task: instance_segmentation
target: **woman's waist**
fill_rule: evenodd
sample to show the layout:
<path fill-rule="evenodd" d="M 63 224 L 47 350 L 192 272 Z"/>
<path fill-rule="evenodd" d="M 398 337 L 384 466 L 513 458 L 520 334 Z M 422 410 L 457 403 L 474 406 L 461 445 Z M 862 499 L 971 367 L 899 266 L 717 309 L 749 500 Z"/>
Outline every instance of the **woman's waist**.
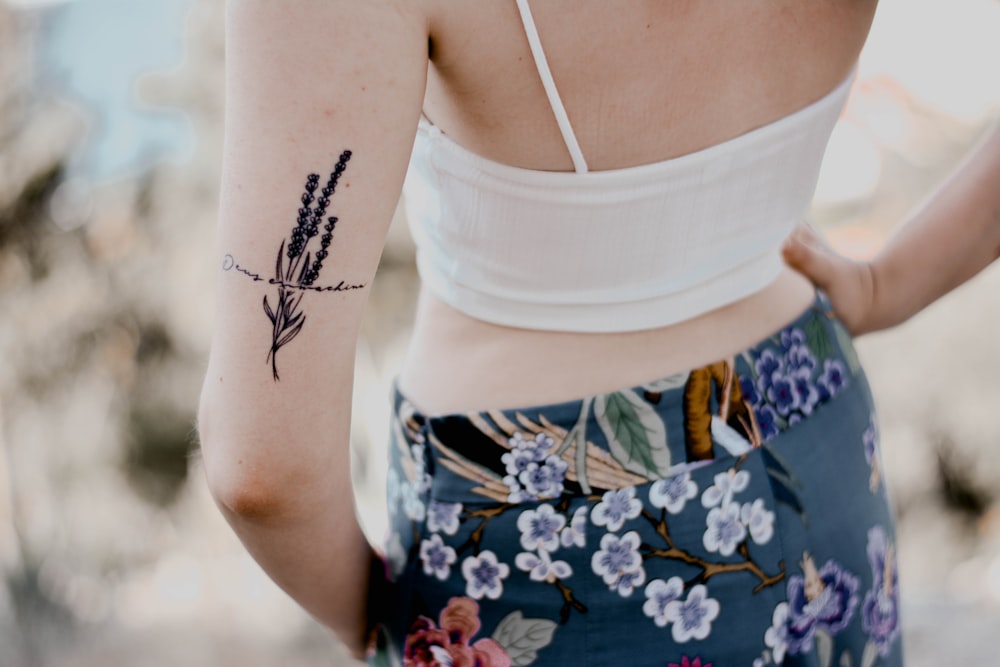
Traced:
<path fill-rule="evenodd" d="M 439 501 L 486 501 L 517 503 L 620 488 L 669 477 L 705 464 L 739 458 L 789 431 L 817 423 L 813 418 L 849 388 L 866 387 L 850 339 L 823 293 L 814 293 L 812 301 L 795 317 L 737 353 L 717 361 L 601 391 L 581 391 L 565 400 L 531 402 L 532 377 L 519 377 L 507 371 L 478 379 L 466 389 L 490 384 L 495 376 L 524 389 L 515 402 L 483 409 L 431 414 L 421 409 L 406 389 L 397 382 L 393 392 L 395 452 L 414 459 L 420 470 L 434 475 L 432 497 Z M 442 373 L 438 375 L 451 383 L 456 380 Z"/>
<path fill-rule="evenodd" d="M 439 414 L 511 406 L 557 402 L 640 384 L 730 357 L 774 333 L 801 315 L 815 299 L 814 287 L 798 274 L 784 268 L 776 280 L 745 298 L 690 319 L 667 326 L 638 331 L 606 333 L 557 332 L 509 327 L 478 320 L 453 308 L 425 289 L 421 292 L 413 338 L 398 379 L 400 389 L 426 414 Z"/>

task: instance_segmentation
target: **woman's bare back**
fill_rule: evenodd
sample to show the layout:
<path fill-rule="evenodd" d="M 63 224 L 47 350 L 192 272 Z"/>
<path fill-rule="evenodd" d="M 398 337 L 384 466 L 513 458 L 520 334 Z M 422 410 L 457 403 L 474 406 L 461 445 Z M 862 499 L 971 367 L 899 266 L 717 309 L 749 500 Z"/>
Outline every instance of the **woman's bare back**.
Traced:
<path fill-rule="evenodd" d="M 663 161 L 714 145 L 792 113 L 827 94 L 851 73 L 870 26 L 876 2 L 656 2 L 609 3 L 597 1 L 534 0 L 530 6 L 558 89 L 590 169 L 605 170 Z M 413 340 L 399 378 L 401 390 L 427 414 L 552 402 L 629 386 L 719 359 L 757 341 L 796 316 L 812 301 L 813 288 L 802 276 L 786 269 L 773 284 L 745 299 L 675 325 L 636 332 L 604 334 L 550 332 L 497 326 L 466 316 L 425 291 L 421 294 Z M 488 159 L 534 170 L 572 171 L 572 163 L 540 81 L 514 2 L 453 3 L 442 0 L 425 2 L 431 40 L 431 58 L 424 109 L 429 119 L 454 141 Z"/>

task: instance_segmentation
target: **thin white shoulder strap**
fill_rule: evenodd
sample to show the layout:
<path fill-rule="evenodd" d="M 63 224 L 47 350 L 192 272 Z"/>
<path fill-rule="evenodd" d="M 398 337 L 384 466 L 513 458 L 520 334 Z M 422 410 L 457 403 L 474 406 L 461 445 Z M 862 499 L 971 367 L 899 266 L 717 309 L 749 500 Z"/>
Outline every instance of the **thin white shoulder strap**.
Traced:
<path fill-rule="evenodd" d="M 579 173 L 586 173 L 588 168 L 558 92 L 545 56 L 540 40 L 527 0 L 516 0 L 516 2 L 537 70 L 565 143 L 573 162 L 575 171 Z"/>

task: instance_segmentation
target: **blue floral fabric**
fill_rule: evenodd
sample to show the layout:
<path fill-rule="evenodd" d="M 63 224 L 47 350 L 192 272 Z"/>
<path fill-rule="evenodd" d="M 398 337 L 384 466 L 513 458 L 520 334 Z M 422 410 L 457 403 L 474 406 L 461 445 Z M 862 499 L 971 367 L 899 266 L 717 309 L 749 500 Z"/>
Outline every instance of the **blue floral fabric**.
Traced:
<path fill-rule="evenodd" d="M 377 628 L 368 664 L 506 667 L 512 665 L 755 667 L 775 665 L 888 667 L 902 665 L 894 533 L 885 488 L 872 400 L 849 337 L 821 292 L 811 307 L 787 327 L 732 358 L 640 386 L 550 405 L 437 416 L 422 415 L 395 389 L 388 494 L 391 530 L 385 545 L 385 578 L 371 596 Z"/>

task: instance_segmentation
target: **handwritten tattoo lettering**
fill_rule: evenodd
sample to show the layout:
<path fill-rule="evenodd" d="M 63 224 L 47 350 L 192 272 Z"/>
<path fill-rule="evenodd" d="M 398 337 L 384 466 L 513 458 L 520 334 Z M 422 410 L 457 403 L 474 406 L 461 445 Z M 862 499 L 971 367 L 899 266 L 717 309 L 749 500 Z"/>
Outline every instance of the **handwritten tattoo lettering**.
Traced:
<path fill-rule="evenodd" d="M 324 261 L 328 256 L 338 218 L 334 216 L 327 217 L 324 225 L 323 220 L 332 196 L 352 154 L 350 150 L 345 150 L 341 154 L 324 187 L 319 187 L 320 176 L 314 173 L 307 176 L 296 223 L 289 238 L 282 241 L 276 257 L 274 277 L 266 280 L 268 284 L 277 286 L 277 297 L 272 306 L 266 293 L 263 298 L 263 308 L 272 326 L 272 342 L 265 361 L 270 364 L 274 381 L 280 380 L 276 360 L 278 350 L 292 341 L 302 330 L 307 317 L 301 304 L 305 292 L 344 292 L 364 288 L 365 284 L 354 284 L 341 280 L 335 285 L 314 285 L 320 276 Z M 234 271 L 257 281 L 266 281 L 259 274 L 241 266 L 230 253 L 223 258 L 223 271 Z M 312 240 L 318 236 L 319 240 L 317 249 Z M 325 232 L 320 236 L 320 224 Z"/>
<path fill-rule="evenodd" d="M 273 278 L 265 280 L 269 284 L 276 285 L 280 285 L 288 288 L 320 292 L 326 292 L 331 291 L 340 292 L 360 289 L 365 287 L 365 284 L 352 284 L 342 280 L 337 285 L 319 286 L 309 286 L 307 287 L 281 282 Z M 228 271 L 232 270 L 251 278 L 254 282 L 265 281 L 260 275 L 249 270 L 240 265 L 231 254 L 225 254 L 223 262 L 223 270 Z"/>

